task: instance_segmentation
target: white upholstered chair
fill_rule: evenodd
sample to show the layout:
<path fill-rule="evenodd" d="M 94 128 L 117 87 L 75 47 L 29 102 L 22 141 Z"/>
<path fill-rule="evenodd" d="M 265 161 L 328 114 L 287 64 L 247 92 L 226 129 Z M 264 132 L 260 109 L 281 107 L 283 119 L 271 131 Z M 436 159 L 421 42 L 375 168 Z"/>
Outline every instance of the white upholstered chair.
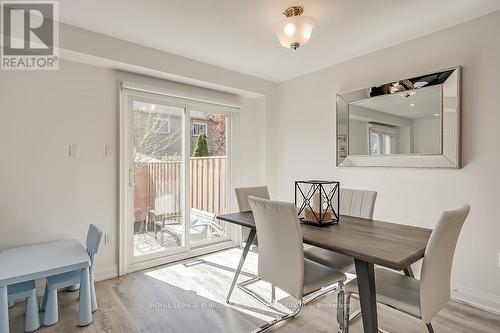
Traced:
<path fill-rule="evenodd" d="M 311 261 L 304 258 L 302 233 L 295 205 L 291 203 L 273 201 L 250 196 L 249 201 L 254 216 L 259 243 L 258 275 L 264 280 L 278 287 L 299 301 L 299 306 L 290 314 L 279 317 L 259 328 L 258 331 L 266 329 L 280 321 L 296 316 L 302 307 L 304 297 L 318 290 L 321 286 L 339 283 L 342 291 L 342 285 L 346 278 L 344 273 Z"/>
<path fill-rule="evenodd" d="M 254 196 L 260 198 L 266 199 L 270 199 L 269 191 L 267 186 L 255 186 L 251 187 L 243 187 L 235 188 L 235 192 L 238 204 L 238 208 L 240 212 L 245 212 L 252 211 L 248 201 L 248 196 Z M 249 230 L 248 228 L 242 227 L 242 239 L 245 240 L 248 238 Z M 257 237 L 255 237 L 253 242 L 254 246 L 258 244 Z"/>
<path fill-rule="evenodd" d="M 252 211 L 248 200 L 248 196 L 252 196 L 265 199 L 270 199 L 269 191 L 267 186 L 254 186 L 252 187 L 243 187 L 235 188 L 235 192 L 238 204 L 238 208 L 240 212 L 245 212 Z M 267 300 L 250 289 L 247 286 L 260 280 L 260 277 L 255 277 L 237 284 L 238 288 L 255 298 L 259 301 L 266 305 L 270 305 L 274 301 L 275 297 L 275 288 L 273 284 L 271 291 L 271 300 L 269 303 Z M 242 239 L 247 241 L 250 233 L 250 229 L 242 226 Z M 251 249 L 254 253 L 258 251 L 258 244 L 257 235 L 255 235 L 252 244 Z"/>
<path fill-rule="evenodd" d="M 383 268 L 375 269 L 377 301 L 390 307 L 422 320 L 426 325 L 429 333 L 434 333 L 431 321 L 450 299 L 450 285 L 451 271 L 455 248 L 462 227 L 470 211 L 470 205 L 465 205 L 459 209 L 443 212 L 431 235 L 425 251 L 420 280 Z M 352 295 L 357 295 L 358 291 L 357 280 L 355 279 L 345 284 L 345 306 L 343 327 L 347 333 L 349 328 L 349 313 L 350 299 Z"/>
<path fill-rule="evenodd" d="M 364 190 L 341 189 L 340 194 L 340 214 L 349 216 L 372 219 L 373 215 L 377 192 Z M 305 258 L 338 270 L 345 272 L 351 271 L 354 267 L 354 261 L 352 257 L 341 254 L 328 250 L 316 247 L 312 247 L 304 250 L 304 256 Z"/>

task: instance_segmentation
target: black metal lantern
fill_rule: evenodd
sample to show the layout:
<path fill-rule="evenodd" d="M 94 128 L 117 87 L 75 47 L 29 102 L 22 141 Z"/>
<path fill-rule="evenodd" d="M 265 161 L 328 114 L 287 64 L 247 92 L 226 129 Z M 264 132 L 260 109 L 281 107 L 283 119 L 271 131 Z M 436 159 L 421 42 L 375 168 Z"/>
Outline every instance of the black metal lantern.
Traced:
<path fill-rule="evenodd" d="M 297 206 L 299 218 L 301 222 L 311 224 L 318 226 L 324 226 L 339 223 L 340 187 L 340 183 L 335 181 L 329 181 L 310 180 L 306 181 L 295 181 L 295 205 Z"/>

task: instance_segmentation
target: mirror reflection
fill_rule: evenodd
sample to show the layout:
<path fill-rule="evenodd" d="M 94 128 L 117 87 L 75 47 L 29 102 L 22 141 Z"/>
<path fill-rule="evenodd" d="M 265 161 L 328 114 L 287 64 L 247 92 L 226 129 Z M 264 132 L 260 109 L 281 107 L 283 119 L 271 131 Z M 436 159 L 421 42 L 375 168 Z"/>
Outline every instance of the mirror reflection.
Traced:
<path fill-rule="evenodd" d="M 436 85 L 389 95 L 369 98 L 349 103 L 349 155 L 356 155 L 419 154 L 440 154 L 442 145 L 441 139 L 442 117 L 442 85 Z"/>

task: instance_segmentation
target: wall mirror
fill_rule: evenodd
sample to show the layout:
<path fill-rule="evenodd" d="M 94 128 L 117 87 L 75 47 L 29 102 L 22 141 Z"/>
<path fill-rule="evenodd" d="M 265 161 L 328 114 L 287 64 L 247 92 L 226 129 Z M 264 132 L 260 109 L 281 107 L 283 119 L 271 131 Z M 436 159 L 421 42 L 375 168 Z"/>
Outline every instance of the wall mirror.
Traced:
<path fill-rule="evenodd" d="M 337 94 L 337 166 L 376 166 L 454 168 L 460 168 L 460 66 L 437 72 L 344 93 Z"/>

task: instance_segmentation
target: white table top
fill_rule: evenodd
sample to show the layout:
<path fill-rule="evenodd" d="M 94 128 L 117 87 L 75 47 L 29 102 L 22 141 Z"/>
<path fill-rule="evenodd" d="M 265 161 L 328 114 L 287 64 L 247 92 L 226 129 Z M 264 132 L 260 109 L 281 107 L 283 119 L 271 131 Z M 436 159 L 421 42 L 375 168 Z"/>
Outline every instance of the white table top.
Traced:
<path fill-rule="evenodd" d="M 90 266 L 90 261 L 84 247 L 76 240 L 60 240 L 32 245 L 19 247 L 0 251 L 0 286 L 2 286 L 25 281 L 85 268 Z"/>

